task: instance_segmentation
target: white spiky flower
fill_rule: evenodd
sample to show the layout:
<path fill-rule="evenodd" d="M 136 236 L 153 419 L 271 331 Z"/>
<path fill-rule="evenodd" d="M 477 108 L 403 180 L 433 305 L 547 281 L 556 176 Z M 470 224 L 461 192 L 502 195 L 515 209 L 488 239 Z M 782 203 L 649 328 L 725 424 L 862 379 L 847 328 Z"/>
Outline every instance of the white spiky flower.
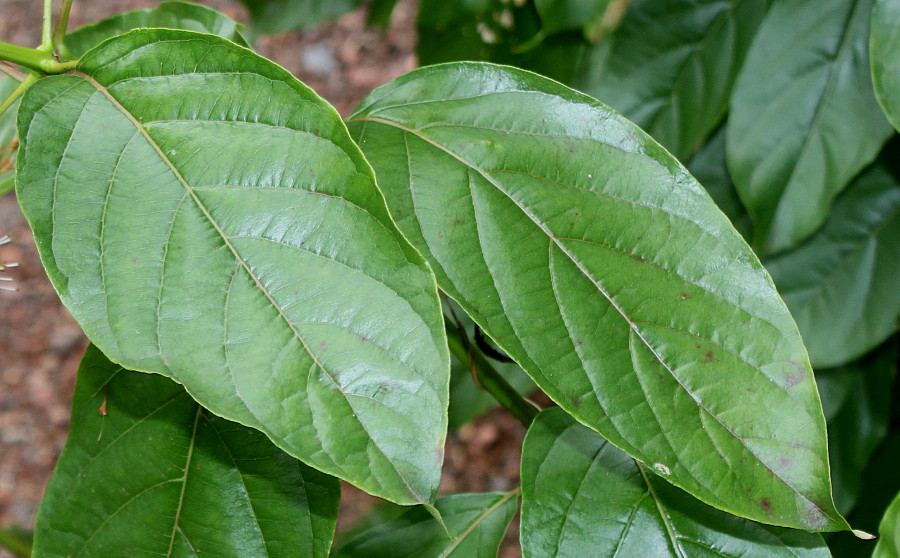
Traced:
<path fill-rule="evenodd" d="M 7 291 L 16 291 L 17 289 L 11 285 L 3 283 L 9 283 L 13 281 L 12 278 L 0 276 L 0 291 L 4 290 Z M 9 263 L 0 263 L 0 272 L 4 272 L 8 269 L 18 267 L 18 262 L 11 262 Z M 7 244 L 11 241 L 10 237 L 8 235 L 0 236 L 0 246 Z"/>

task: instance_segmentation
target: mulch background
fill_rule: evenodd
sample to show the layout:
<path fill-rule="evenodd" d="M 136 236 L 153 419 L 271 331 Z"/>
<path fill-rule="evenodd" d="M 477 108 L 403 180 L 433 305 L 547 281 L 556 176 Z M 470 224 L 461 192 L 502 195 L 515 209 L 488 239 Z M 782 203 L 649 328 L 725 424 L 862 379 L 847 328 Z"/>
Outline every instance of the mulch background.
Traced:
<path fill-rule="evenodd" d="M 13 242 L 0 247 L 0 263 L 18 261 L 21 266 L 7 272 L 15 281 L 18 292 L 0 292 L 0 528 L 14 526 L 32 529 L 40 499 L 66 438 L 76 370 L 87 341 L 67 311 L 61 305 L 40 264 L 29 229 L 11 193 L 0 198 L 0 236 L 10 235 Z M 259 39 L 255 50 L 294 73 L 346 116 L 373 88 L 416 67 L 414 22 L 417 9 L 415 0 L 400 0 L 387 31 L 365 29 L 365 8 L 354 11 L 335 22 L 309 30 Z M 494 411 L 448 436 L 442 493 L 512 490 L 518 483 L 519 450 L 525 430 L 505 412 Z M 39 42 L 41 1 L 35 0 L 0 0 L 0 40 L 33 47 Z M 70 29 L 123 11 L 154 6 L 159 3 L 151 0 L 74 0 Z M 345 484 L 337 530 L 345 529 L 372 506 L 376 500 Z M 247 22 L 247 12 L 236 0 L 200 1 L 242 22 Z M 513 524 L 500 555 L 505 558 L 519 557 L 517 527 Z M 11 555 L 0 549 L 0 558 L 7 558 Z"/>

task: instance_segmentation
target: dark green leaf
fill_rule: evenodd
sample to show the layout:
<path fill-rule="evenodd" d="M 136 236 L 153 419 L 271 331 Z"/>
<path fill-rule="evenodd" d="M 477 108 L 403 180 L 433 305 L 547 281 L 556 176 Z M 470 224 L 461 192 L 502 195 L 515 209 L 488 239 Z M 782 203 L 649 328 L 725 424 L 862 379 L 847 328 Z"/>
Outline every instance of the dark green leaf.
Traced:
<path fill-rule="evenodd" d="M 215 417 L 197 405 L 181 386 L 164 377 L 127 371 L 109 361 L 98 349 L 90 347 L 80 365 L 74 398 L 71 431 L 40 509 L 35 538 L 35 556 L 200 556 L 221 557 L 282 556 L 327 557 L 336 522 L 340 489 L 339 481 L 303 465 L 277 448 L 261 432 Z"/>
<path fill-rule="evenodd" d="M 873 554 L 873 558 L 896 558 L 900 557 L 900 492 L 894 500 L 886 512 L 880 525 L 879 534 L 880 539 Z"/>
<path fill-rule="evenodd" d="M 251 30 L 255 34 L 273 34 L 296 29 L 311 27 L 327 21 L 333 20 L 354 9 L 359 5 L 360 0 L 240 0 L 248 9 L 253 20 Z"/>
<path fill-rule="evenodd" d="M 443 518 L 450 535 L 422 506 L 413 507 L 398 517 L 383 523 L 376 524 L 348 539 L 333 553 L 335 558 L 496 558 L 500 543 L 516 510 L 518 490 L 508 493 L 460 494 L 443 497 L 436 501 L 435 506 Z"/>
<path fill-rule="evenodd" d="M 726 127 L 722 126 L 700 150 L 694 155 L 686 166 L 694 177 L 700 182 L 726 216 L 745 239 L 750 239 L 751 225 L 749 216 L 738 195 L 727 169 L 725 145 Z"/>
<path fill-rule="evenodd" d="M 282 449 L 315 467 L 387 499 L 404 504 L 431 501 L 438 486 L 446 426 L 449 359 L 434 279 L 425 263 L 395 230 L 369 167 L 333 108 L 279 67 L 222 38 L 183 31 L 137 30 L 104 43 L 80 59 L 79 74 L 44 77 L 27 92 L 20 113 L 20 147 L 18 194 L 49 275 L 61 297 L 85 332 L 110 358 L 130 369 L 164 374 L 178 380 L 203 405 L 222 417 L 262 430 Z"/>
<path fill-rule="evenodd" d="M 860 177 L 836 203 L 825 226 L 806 243 L 799 248 L 767 262 L 766 266 L 799 326 L 814 366 L 823 368 L 843 364 L 864 354 L 882 342 L 896 330 L 900 306 L 900 289 L 897 284 L 900 273 L 900 183 L 883 164 L 877 164 Z"/>
<path fill-rule="evenodd" d="M 873 160 L 892 131 L 876 102 L 872 89 L 867 50 L 871 0 L 787 0 L 775 2 L 756 36 L 732 96 L 727 138 L 728 160 L 737 189 L 754 220 L 755 243 L 765 255 L 791 248 L 814 232 L 826 219 L 833 199 L 863 167 Z"/>
<path fill-rule="evenodd" d="M 469 62 L 419 69 L 376 90 L 351 117 L 351 129 L 376 171 L 398 226 L 431 262 L 441 286 L 560 406 L 638 459 L 670 471 L 669 479 L 709 504 L 765 522 L 814 530 L 835 530 L 847 527 L 833 507 L 829 484 L 824 418 L 806 353 L 794 323 L 761 264 L 702 188 L 672 156 L 634 125 L 595 100 L 527 71 Z"/>
<path fill-rule="evenodd" d="M 66 46 L 78 58 L 104 40 L 137 28 L 159 28 L 180 29 L 214 34 L 232 41 L 243 46 L 248 46 L 240 32 L 243 26 L 217 11 L 199 5 L 176 1 L 165 1 L 155 8 L 138 10 L 123 13 L 80 28 L 68 34 L 65 39 Z"/>
<path fill-rule="evenodd" d="M 398 0 L 372 0 L 368 5 L 367 20 L 367 24 L 371 26 L 376 26 L 385 29 L 389 26 L 391 16 Z"/>
<path fill-rule="evenodd" d="M 871 69 L 876 98 L 890 121 L 896 129 L 900 131 L 900 3 L 896 0 L 874 0 L 872 12 L 870 42 Z"/>
<path fill-rule="evenodd" d="M 535 4 L 543 25 L 542 32 L 547 35 L 566 30 L 587 30 L 597 24 L 602 19 L 611 0 L 535 0 Z"/>
<path fill-rule="evenodd" d="M 854 507 L 862 482 L 862 476 L 871 456 L 888 432 L 891 402 L 891 391 L 897 372 L 897 343 L 889 342 L 882 348 L 858 361 L 838 368 L 816 371 L 817 382 L 822 398 L 827 420 L 834 495 L 838 510 L 846 514 Z"/>
<path fill-rule="evenodd" d="M 581 71 L 572 83 L 574 87 L 602 101 L 635 122 L 680 159 L 684 160 L 696 151 L 725 115 L 731 90 L 753 36 L 766 11 L 767 0 L 635 0 L 628 9 L 620 27 L 603 41 L 591 49 L 580 66 Z"/>
<path fill-rule="evenodd" d="M 677 558 L 706 556 L 727 558 L 818 558 L 831 556 L 821 536 L 783 528 L 767 526 L 736 517 L 710 507 L 663 481 L 644 465 L 635 461 L 594 432 L 577 423 L 560 408 L 543 411 L 530 427 L 523 446 L 522 465 L 522 514 L 521 537 L 524 557 L 546 558 L 557 557 L 632 557 Z"/>

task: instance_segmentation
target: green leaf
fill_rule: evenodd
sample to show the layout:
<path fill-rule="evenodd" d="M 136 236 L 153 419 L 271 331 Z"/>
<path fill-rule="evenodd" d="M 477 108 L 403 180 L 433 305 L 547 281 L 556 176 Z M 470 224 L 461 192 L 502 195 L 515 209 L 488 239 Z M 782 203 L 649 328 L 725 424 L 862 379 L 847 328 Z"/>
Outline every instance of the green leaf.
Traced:
<path fill-rule="evenodd" d="M 749 216 L 738 195 L 727 169 L 725 139 L 726 133 L 724 125 L 697 152 L 686 165 L 690 172 L 706 190 L 719 207 L 745 239 L 750 238 L 751 226 Z"/>
<path fill-rule="evenodd" d="M 882 342 L 896 330 L 900 311 L 900 292 L 897 282 L 900 266 L 900 183 L 883 164 L 878 163 L 863 175 L 837 200 L 825 227 L 799 248 L 767 262 L 767 267 L 800 328 L 814 366 L 823 368 L 843 364 L 864 354 Z"/>
<path fill-rule="evenodd" d="M 333 20 L 354 9 L 359 5 L 360 0 L 240 0 L 249 10 L 252 20 L 251 31 L 255 34 L 274 34 L 296 29 L 311 27 L 327 21 Z"/>
<path fill-rule="evenodd" d="M 898 349 L 896 342 L 890 342 L 859 361 L 840 367 L 815 372 L 827 420 L 834 495 L 838 510 L 845 514 L 852 510 L 857 500 L 863 480 L 863 473 L 873 453 L 888 433 L 891 407 L 891 389 L 896 378 Z"/>
<path fill-rule="evenodd" d="M 602 20 L 611 0 L 535 0 L 535 4 L 543 25 L 543 33 L 547 35 L 565 30 L 586 30 L 596 25 L 598 21 Z"/>
<path fill-rule="evenodd" d="M 729 167 L 738 190 L 754 221 L 755 242 L 762 253 L 769 254 L 791 248 L 814 232 L 826 219 L 833 199 L 863 167 L 872 161 L 892 132 L 876 102 L 872 89 L 867 50 L 871 0 L 787 0 L 775 3 L 758 32 L 737 81 L 731 103 L 727 142 Z"/>
<path fill-rule="evenodd" d="M 234 42 L 242 46 L 249 46 L 240 32 L 244 26 L 217 11 L 200 5 L 176 1 L 161 2 L 157 8 L 136 10 L 119 14 L 92 24 L 81 27 L 66 35 L 65 44 L 75 56 L 79 57 L 105 40 L 128 31 L 139 28 L 158 28 L 179 29 L 214 34 Z"/>
<path fill-rule="evenodd" d="M 18 99 L 4 112 L 0 116 L 0 197 L 14 188 L 15 182 L 15 175 L 14 168 L 17 150 L 15 146 L 16 136 L 16 114 L 20 103 Z M 20 83 L 9 76 L 2 75 L 0 79 L 0 101 L 7 98 Z"/>
<path fill-rule="evenodd" d="M 554 408 L 542 412 L 529 429 L 523 446 L 522 463 L 522 513 L 521 536 L 524 558 L 645 556 L 654 558 L 708 556 L 743 558 L 818 558 L 831 556 L 821 536 L 794 530 L 768 526 L 735 517 L 706 505 L 660 479 L 645 465 L 635 461 L 594 432 L 581 425 L 560 409 Z"/>
<path fill-rule="evenodd" d="M 82 361 L 76 385 L 70 433 L 40 509 L 35 536 L 35 556 L 213 556 L 217 557 L 282 556 L 327 557 L 335 526 L 340 495 L 340 482 L 300 463 L 271 444 L 262 433 L 211 415 L 194 402 L 181 386 L 163 376 L 134 373 L 112 363 L 95 347 L 89 347 Z"/>
<path fill-rule="evenodd" d="M 281 448 L 312 466 L 398 504 L 430 502 L 439 482 L 446 423 L 449 359 L 434 279 L 424 262 L 395 229 L 368 166 L 334 109 L 284 70 L 241 47 L 218 37 L 174 30 L 137 30 L 104 43 L 80 59 L 79 74 L 44 77 L 27 92 L 20 113 L 19 200 L 34 232 L 41 259 L 61 298 L 90 338 L 108 357 L 130 369 L 163 374 L 183 383 L 192 396 L 217 415 L 262 430 Z"/>
<path fill-rule="evenodd" d="M 468 362 L 462 362 L 451 353 L 451 368 L 449 418 L 449 428 L 456 429 L 498 405 L 494 398 L 474 383 Z M 488 361 L 518 393 L 526 396 L 533 392 L 536 388 L 529 376 L 514 362 L 504 362 L 485 354 Z M 463 325 L 469 338 L 474 339 L 475 323 L 454 303 L 450 300 L 447 305 L 454 308 L 452 316 L 458 318 Z"/>
<path fill-rule="evenodd" d="M 900 557 L 900 494 L 899 492 L 883 517 L 879 530 L 879 539 L 872 558 L 896 558 Z"/>
<path fill-rule="evenodd" d="M 0 528 L 0 548 L 7 550 L 14 558 L 27 558 L 32 556 L 33 533 L 22 529 L 16 526 L 11 526 L 4 528 Z"/>
<path fill-rule="evenodd" d="M 371 0 L 368 5 L 367 12 L 367 25 L 378 27 L 385 30 L 389 26 L 391 17 L 398 0 Z"/>
<path fill-rule="evenodd" d="M 684 161 L 699 148 L 725 115 L 732 88 L 752 39 L 766 11 L 767 0 L 634 0 L 617 30 L 589 51 L 579 66 L 580 72 L 572 82 L 572 86 L 609 105 L 640 126 L 678 158 Z"/>
<path fill-rule="evenodd" d="M 507 493 L 459 494 L 439 498 L 434 504 L 446 523 L 450 537 L 444 529 L 424 507 L 417 506 L 386 522 L 376 524 L 348 539 L 334 551 L 333 558 L 487 558 L 496 557 L 500 543 L 516 511 L 518 490 Z"/>
<path fill-rule="evenodd" d="M 900 131 L 900 2 L 896 0 L 874 0 L 872 12 L 869 47 L 871 70 L 876 98 L 888 119 L 896 129 Z"/>
<path fill-rule="evenodd" d="M 430 261 L 441 286 L 561 407 L 639 460 L 671 470 L 670 480 L 711 505 L 765 522 L 814 530 L 839 530 L 847 526 L 834 509 L 830 493 L 824 419 L 808 359 L 795 324 L 757 258 L 705 192 L 673 157 L 635 126 L 597 101 L 527 71 L 470 62 L 419 69 L 376 90 L 351 117 L 351 129 L 372 164 L 399 227 Z"/>

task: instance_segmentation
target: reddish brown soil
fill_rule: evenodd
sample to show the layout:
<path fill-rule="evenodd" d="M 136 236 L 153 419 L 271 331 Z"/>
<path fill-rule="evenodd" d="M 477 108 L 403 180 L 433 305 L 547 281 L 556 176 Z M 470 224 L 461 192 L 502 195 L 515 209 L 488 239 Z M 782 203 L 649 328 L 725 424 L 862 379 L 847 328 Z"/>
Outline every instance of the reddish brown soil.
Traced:
<path fill-rule="evenodd" d="M 19 211 L 13 193 L 0 198 L 0 235 L 9 234 L 14 241 L 0 248 L 0 263 L 18 261 L 21 267 L 8 271 L 19 290 L 13 293 L 0 292 L 0 528 L 12 525 L 31 528 L 45 486 L 65 440 L 75 372 L 86 342 L 79 328 L 59 302 L 40 265 L 27 224 Z M 262 38 L 256 43 L 257 51 L 284 66 L 337 107 L 346 116 L 371 89 L 415 67 L 415 0 L 401 0 L 389 27 L 384 33 L 365 29 L 365 9 L 348 14 L 336 22 L 307 31 Z M 498 410 L 448 436 L 442 492 L 510 490 L 518 484 L 519 448 L 525 430 L 508 415 Z M 0 0 L 0 40 L 33 47 L 39 40 L 40 2 L 33 0 Z M 75 0 L 71 23 L 73 27 L 123 11 L 158 4 L 152 0 Z M 338 528 L 342 530 L 372 506 L 373 499 L 345 485 Z M 236 0 L 209 0 L 202 2 L 246 23 L 247 13 Z M 511 529 L 501 555 L 505 558 L 518 556 L 516 526 Z M 10 556 L 0 549 L 0 558 Z"/>

